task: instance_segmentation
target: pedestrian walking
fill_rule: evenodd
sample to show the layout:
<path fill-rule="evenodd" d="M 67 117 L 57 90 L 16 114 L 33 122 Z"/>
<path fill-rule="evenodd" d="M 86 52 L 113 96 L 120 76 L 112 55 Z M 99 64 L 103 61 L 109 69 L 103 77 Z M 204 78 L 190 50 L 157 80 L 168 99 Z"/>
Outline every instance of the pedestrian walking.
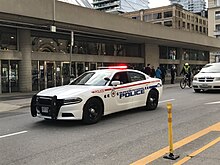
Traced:
<path fill-rule="evenodd" d="M 160 67 L 157 67 L 155 74 L 156 72 L 156 78 L 162 79 L 161 78 L 161 73 L 162 73 L 160 69 Z"/>

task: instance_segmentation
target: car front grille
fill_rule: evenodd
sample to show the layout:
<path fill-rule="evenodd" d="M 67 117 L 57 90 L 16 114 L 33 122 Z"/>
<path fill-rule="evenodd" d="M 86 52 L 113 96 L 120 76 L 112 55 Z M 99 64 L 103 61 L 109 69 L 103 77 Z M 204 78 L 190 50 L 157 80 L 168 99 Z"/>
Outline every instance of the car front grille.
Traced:
<path fill-rule="evenodd" d="M 36 99 L 36 107 L 39 113 L 45 116 L 52 116 L 50 115 L 55 114 L 55 117 L 57 117 L 59 111 L 61 106 L 63 105 L 63 100 L 57 99 L 54 100 L 54 97 L 41 96 L 37 96 Z M 42 109 L 45 108 L 48 110 L 46 112 Z"/>
<path fill-rule="evenodd" d="M 37 98 L 38 105 L 39 104 L 42 106 L 51 106 L 52 102 L 52 98 L 49 98 L 41 96 Z M 63 102 L 63 100 L 59 99 L 58 100 L 57 98 L 56 103 L 58 106 L 62 106 Z"/>
<path fill-rule="evenodd" d="M 212 77 L 201 77 L 203 78 L 198 78 L 198 81 L 201 82 L 213 82 L 214 80 L 214 78 Z"/>

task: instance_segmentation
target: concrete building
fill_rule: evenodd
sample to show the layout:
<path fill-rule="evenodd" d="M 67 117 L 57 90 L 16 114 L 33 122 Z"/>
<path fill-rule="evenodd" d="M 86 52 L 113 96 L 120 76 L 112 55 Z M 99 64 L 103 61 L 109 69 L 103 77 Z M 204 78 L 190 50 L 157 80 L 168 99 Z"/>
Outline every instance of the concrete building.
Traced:
<path fill-rule="evenodd" d="M 167 67 L 174 64 L 180 69 L 185 62 L 189 62 L 192 65 L 205 65 L 209 60 L 209 51 L 217 51 L 220 47 L 220 40 L 197 33 L 188 32 L 152 24 L 98 11 L 53 0 L 27 0 L 9 0 L 1 0 L 0 11 L 0 66 L 1 70 L 0 79 L 0 93 L 15 92 L 23 92 L 41 90 L 45 88 L 66 84 L 69 82 L 71 73 L 77 76 L 88 70 L 92 70 L 98 67 L 123 63 L 131 66 L 139 70 L 148 63 L 155 66 L 164 65 Z M 20 7 L 14 7 L 15 4 Z"/>
<path fill-rule="evenodd" d="M 212 37 L 220 39 L 220 0 L 209 0 L 208 3 L 208 17 L 209 15 L 208 35 Z M 215 52 L 211 52 L 210 55 L 211 53 L 210 60 L 212 62 L 220 62 L 220 50 L 219 50 Z"/>
<path fill-rule="evenodd" d="M 144 10 L 136 11 L 128 13 L 124 13 L 123 16 L 128 17 L 134 19 L 161 25 L 169 27 L 186 31 L 208 35 L 208 19 L 206 18 L 183 9 L 183 6 L 177 4 L 173 4 L 173 5 L 166 6 L 155 8 Z"/>
<path fill-rule="evenodd" d="M 199 13 L 206 10 L 206 4 L 205 0 L 170 0 L 171 4 L 179 4 L 183 6 L 183 8 L 191 12 L 195 13 Z"/>
<path fill-rule="evenodd" d="M 148 0 L 93 0 L 93 8 L 97 10 L 108 12 L 115 13 L 124 13 L 128 12 L 135 11 L 142 9 L 147 9 L 149 8 L 148 4 Z"/>

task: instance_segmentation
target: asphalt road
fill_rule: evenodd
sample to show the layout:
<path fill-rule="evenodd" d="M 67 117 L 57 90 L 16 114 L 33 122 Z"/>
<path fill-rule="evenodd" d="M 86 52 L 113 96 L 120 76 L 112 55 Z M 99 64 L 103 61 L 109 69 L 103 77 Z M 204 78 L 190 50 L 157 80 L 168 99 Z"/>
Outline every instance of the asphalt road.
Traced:
<path fill-rule="evenodd" d="M 78 121 L 48 121 L 37 118 L 32 118 L 27 107 L 14 111 L 0 113 L 0 165 L 22 165 L 26 164 L 35 165 L 43 164 L 45 165 L 58 164 L 83 165 L 128 165 L 168 146 L 167 125 L 167 111 L 166 104 L 169 100 L 173 106 L 173 139 L 174 143 L 179 141 L 208 127 L 216 123 L 220 122 L 220 111 L 219 107 L 220 101 L 220 92 L 202 93 L 194 93 L 193 90 L 188 88 L 183 90 L 178 87 L 164 89 L 163 96 L 158 108 L 154 111 L 146 111 L 143 109 L 132 110 L 114 114 L 104 117 L 99 123 L 92 125 L 85 125 Z M 202 147 L 220 136 L 220 131 L 212 131 L 189 143 L 175 150 L 174 153 L 180 155 L 179 160 L 166 160 L 161 157 L 153 161 L 152 164 L 165 165 L 177 162 L 186 156 Z M 219 164 L 220 158 L 220 143 L 216 144 L 205 150 L 185 163 L 188 164 L 205 164 L 215 165 Z"/>

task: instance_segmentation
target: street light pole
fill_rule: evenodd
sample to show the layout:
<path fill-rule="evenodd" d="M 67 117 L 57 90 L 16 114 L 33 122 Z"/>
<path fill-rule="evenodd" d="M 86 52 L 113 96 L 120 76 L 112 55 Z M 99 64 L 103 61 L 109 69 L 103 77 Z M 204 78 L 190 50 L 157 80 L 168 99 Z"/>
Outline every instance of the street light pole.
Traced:
<path fill-rule="evenodd" d="M 69 68 L 70 72 L 70 78 L 71 80 L 72 70 L 72 66 L 71 68 L 72 60 L 72 53 L 74 42 L 74 33 L 75 32 L 71 31 L 71 37 L 70 50 L 70 64 Z"/>

